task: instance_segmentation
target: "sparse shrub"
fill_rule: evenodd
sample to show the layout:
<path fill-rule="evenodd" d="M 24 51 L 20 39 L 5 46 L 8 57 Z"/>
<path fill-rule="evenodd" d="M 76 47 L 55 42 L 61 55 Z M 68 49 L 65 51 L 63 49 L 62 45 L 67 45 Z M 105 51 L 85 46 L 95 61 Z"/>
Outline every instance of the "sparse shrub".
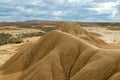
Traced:
<path fill-rule="evenodd" d="M 0 39 L 4 39 L 8 38 L 12 36 L 11 34 L 0 33 Z"/>
<path fill-rule="evenodd" d="M 29 24 L 18 24 L 20 25 L 16 25 L 16 27 L 23 28 L 29 28 L 33 25 Z"/>
<path fill-rule="evenodd" d="M 53 30 L 55 30 L 59 27 L 39 27 L 40 29 L 46 32 L 49 32 Z"/>
<path fill-rule="evenodd" d="M 22 41 L 22 39 L 18 38 L 13 38 L 12 35 L 3 33 L 0 33 L 0 45 L 9 44 L 17 43 L 21 43 Z"/>
<path fill-rule="evenodd" d="M 40 32 L 36 32 L 38 33 L 33 32 L 35 33 L 23 34 L 22 33 L 22 38 L 30 37 L 37 36 L 42 36 L 46 33 Z"/>
<path fill-rule="evenodd" d="M 120 30 L 120 26 L 111 26 L 106 29 L 110 30 Z"/>
<path fill-rule="evenodd" d="M 23 42 L 22 39 L 16 38 L 9 38 L 8 41 L 8 43 L 12 43 L 10 44 L 15 43 L 17 43 L 15 44 Z"/>

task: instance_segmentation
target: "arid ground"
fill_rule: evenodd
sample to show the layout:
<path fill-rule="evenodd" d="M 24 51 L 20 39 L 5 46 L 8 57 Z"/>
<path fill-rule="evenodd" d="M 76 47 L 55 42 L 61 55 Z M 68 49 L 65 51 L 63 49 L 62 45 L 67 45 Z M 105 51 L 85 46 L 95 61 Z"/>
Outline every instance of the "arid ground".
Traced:
<path fill-rule="evenodd" d="M 11 40 L 15 39 L 15 41 L 6 41 L 3 45 L 1 42 L 0 51 L 0 80 L 120 80 L 120 30 L 116 29 L 115 30 L 113 25 L 109 28 L 106 26 L 101 26 L 96 24 L 82 25 L 82 23 L 68 22 L 58 22 L 60 23 L 54 22 L 48 22 L 44 23 L 41 23 L 31 27 L 25 27 L 27 26 L 22 27 L 14 25 L 0 27 L 0 33 L 9 35 L 8 34 L 12 35 L 8 39 L 14 38 Z M 19 44 L 16 40 L 20 39 Z"/>

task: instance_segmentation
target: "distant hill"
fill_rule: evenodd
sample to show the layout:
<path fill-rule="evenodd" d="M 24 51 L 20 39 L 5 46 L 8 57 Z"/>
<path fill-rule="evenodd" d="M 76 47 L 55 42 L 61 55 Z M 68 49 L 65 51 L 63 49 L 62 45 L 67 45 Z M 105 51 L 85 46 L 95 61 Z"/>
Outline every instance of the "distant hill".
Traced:
<path fill-rule="evenodd" d="M 53 21 L 45 20 L 28 20 L 24 21 L 20 21 L 10 22 L 0 22 L 0 26 L 6 26 L 18 24 L 36 24 L 46 22 L 51 22 Z"/>
<path fill-rule="evenodd" d="M 57 21 L 43 20 L 25 20 L 27 21 L 22 21 L 8 22 L 0 22 L 0 26 L 6 26 L 20 24 L 40 24 L 38 23 L 47 24 L 45 23 L 49 24 L 62 24 L 58 22 L 64 22 L 64 21 Z M 93 26 L 120 26 L 120 23 L 118 22 L 75 22 L 81 25 L 82 26 L 83 26 L 87 27 L 88 25 L 88 27 L 92 25 Z M 66 22 L 68 21 L 65 21 L 65 23 Z M 56 22 L 57 22 L 58 23 L 56 23 Z"/>
<path fill-rule="evenodd" d="M 28 20 L 26 21 L 22 21 L 25 23 L 36 23 L 47 22 L 52 22 L 48 20 Z"/>
<path fill-rule="evenodd" d="M 47 22 L 52 22 L 49 20 L 27 20 L 25 21 L 19 21 L 7 22 L 8 21 L 4 22 L 0 22 L 1 23 L 34 23 Z"/>

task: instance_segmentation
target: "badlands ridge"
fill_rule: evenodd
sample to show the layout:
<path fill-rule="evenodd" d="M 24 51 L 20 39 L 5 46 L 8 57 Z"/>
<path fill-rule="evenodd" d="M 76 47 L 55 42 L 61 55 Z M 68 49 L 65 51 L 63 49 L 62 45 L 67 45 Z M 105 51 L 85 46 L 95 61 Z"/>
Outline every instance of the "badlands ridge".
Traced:
<path fill-rule="evenodd" d="M 24 44 L 20 47 L 17 50 L 16 54 L 9 59 L 0 69 L 0 80 L 120 80 L 120 50 L 119 48 L 107 43 L 100 39 L 99 38 L 100 34 L 93 33 L 89 32 L 82 28 L 76 23 L 70 22 L 66 23 L 61 23 L 59 30 L 52 31 L 46 34 L 36 42 Z"/>

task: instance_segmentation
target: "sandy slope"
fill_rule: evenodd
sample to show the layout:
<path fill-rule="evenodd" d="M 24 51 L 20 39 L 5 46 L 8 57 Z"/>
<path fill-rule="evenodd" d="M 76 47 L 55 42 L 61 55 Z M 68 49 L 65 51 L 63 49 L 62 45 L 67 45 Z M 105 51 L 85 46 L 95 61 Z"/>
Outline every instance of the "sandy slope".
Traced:
<path fill-rule="evenodd" d="M 1 46 L 0 47 L 0 67 L 3 63 L 4 65 L 4 61 L 5 63 L 9 58 L 15 54 L 15 49 L 17 49 L 20 45 L 24 44 L 23 43 L 21 44 L 9 44 Z M 41 30 L 35 29 L 23 28 L 19 28 L 12 26 L 3 26 L 5 27 L 0 27 L 0 33 L 8 33 L 15 37 L 17 37 L 22 34 L 25 33 L 30 34 L 28 33 L 39 32 L 43 32 Z M 27 38 L 25 38 L 23 39 L 24 43 L 29 42 L 31 42 L 32 40 L 32 42 L 37 40 L 41 37 L 31 37 L 33 38 L 29 37 Z"/>
<path fill-rule="evenodd" d="M 90 32 L 83 28 L 78 24 L 73 22 L 63 22 L 62 24 L 61 22 L 60 29 L 61 31 L 66 32 L 80 38 L 84 40 L 85 40 L 91 44 L 93 44 L 98 47 L 103 48 L 107 48 L 108 45 L 109 47 L 109 45 L 99 38 L 102 37 L 101 34 L 98 34 L 94 32 Z"/>
<path fill-rule="evenodd" d="M 23 34 L 27 34 L 25 33 L 29 34 L 30 33 L 43 32 L 43 31 L 39 29 L 35 29 L 23 28 L 11 27 L 7 26 L 9 27 L 2 27 L 6 29 L 0 29 L 0 33 L 6 33 L 10 34 L 15 37 L 17 37 Z M 0 28 L 1 28 L 1 27 L 0 26 Z"/>
<path fill-rule="evenodd" d="M 25 38 L 23 39 L 24 43 L 17 44 L 9 44 L 1 46 L 0 47 L 0 66 L 3 64 L 11 57 L 15 54 L 15 51 L 17 48 L 25 43 L 32 42 L 38 41 L 37 40 L 41 37 L 31 37 L 29 38 Z"/>
<path fill-rule="evenodd" d="M 77 37 L 70 34 L 59 31 L 54 31 L 49 33 L 43 37 L 35 43 L 31 43 L 20 48 L 17 54 L 15 55 L 3 65 L 1 69 L 0 69 L 2 73 L 0 77 L 1 77 L 1 80 L 7 80 L 7 79 L 9 75 L 9 80 L 112 80 L 118 80 L 120 79 L 119 74 L 119 70 L 120 50 L 118 49 L 111 50 L 109 49 L 102 49 L 95 47 L 97 46 L 92 45 L 81 39 Z M 112 74 L 115 73 L 117 74 Z"/>
<path fill-rule="evenodd" d="M 97 33 L 101 34 L 103 37 L 100 38 L 102 39 L 108 43 L 120 43 L 120 31 L 118 30 L 119 31 L 111 30 L 107 30 L 107 28 L 95 27 L 84 27 L 86 30 Z"/>
<path fill-rule="evenodd" d="M 15 54 L 15 50 L 22 44 L 9 44 L 1 46 L 0 47 L 0 66 L 6 62 L 9 58 Z"/>
<path fill-rule="evenodd" d="M 48 33 L 44 36 L 38 40 L 34 42 L 29 42 L 25 44 L 18 48 L 16 54 L 9 59 L 0 69 L 0 80 L 119 80 L 120 78 L 120 49 L 118 44 L 116 48 L 112 48 L 115 47 L 111 44 L 108 44 L 103 41 L 101 41 L 97 35 L 92 33 L 92 34 L 82 28 L 75 23 L 62 23 L 66 26 L 72 26 L 68 28 L 68 27 L 63 30 L 56 30 Z M 104 45 L 105 46 L 107 47 L 105 49 Z M 74 28 L 72 27 L 77 26 Z"/>

